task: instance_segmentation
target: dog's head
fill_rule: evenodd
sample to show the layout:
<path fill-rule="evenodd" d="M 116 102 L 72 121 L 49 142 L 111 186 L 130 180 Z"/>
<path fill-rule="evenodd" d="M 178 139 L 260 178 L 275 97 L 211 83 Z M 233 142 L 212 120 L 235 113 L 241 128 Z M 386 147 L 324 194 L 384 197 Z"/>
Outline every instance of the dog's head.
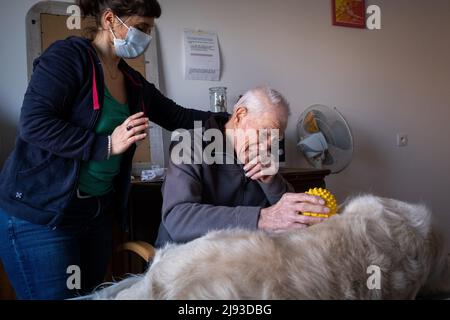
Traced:
<path fill-rule="evenodd" d="M 418 204 L 412 204 L 392 199 L 378 197 L 371 195 L 363 195 L 350 200 L 344 208 L 342 214 L 375 219 L 379 218 L 380 221 L 387 218 L 392 223 L 405 223 L 425 237 L 430 232 L 431 222 L 431 213 L 426 206 Z"/>
<path fill-rule="evenodd" d="M 432 295 L 450 291 L 450 268 L 449 253 L 443 233 L 433 220 L 431 212 L 425 205 L 408 203 L 396 200 L 367 195 L 358 197 L 348 202 L 341 214 L 351 217 L 357 223 L 362 223 L 363 227 L 359 229 L 382 251 L 392 250 L 393 255 L 400 252 L 425 265 L 427 269 L 423 282 L 424 284 L 419 295 Z"/>

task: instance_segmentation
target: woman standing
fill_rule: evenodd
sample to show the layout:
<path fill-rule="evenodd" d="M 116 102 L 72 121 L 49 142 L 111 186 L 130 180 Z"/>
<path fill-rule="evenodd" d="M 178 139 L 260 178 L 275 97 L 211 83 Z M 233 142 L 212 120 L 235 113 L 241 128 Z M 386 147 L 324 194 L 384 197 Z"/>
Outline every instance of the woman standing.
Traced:
<path fill-rule="evenodd" d="M 64 299 L 89 291 L 103 281 L 112 246 L 111 229 L 113 209 L 125 217 L 132 163 L 136 142 L 145 139 L 150 120 L 169 130 L 180 128 L 192 129 L 194 120 L 206 120 L 211 114 L 182 108 L 164 96 L 126 63 L 122 58 L 135 58 L 143 54 L 150 44 L 154 20 L 162 14 L 157 0 L 81 0 L 77 2 L 84 14 L 95 16 L 97 23 L 97 31 L 92 39 L 73 37 L 54 43 L 34 63 L 34 72 L 25 95 L 20 118 L 19 132 L 15 149 L 8 159 L 0 175 L 0 256 L 19 299 Z M 78 266 L 81 273 L 81 291 L 72 290 L 67 280 Z"/>

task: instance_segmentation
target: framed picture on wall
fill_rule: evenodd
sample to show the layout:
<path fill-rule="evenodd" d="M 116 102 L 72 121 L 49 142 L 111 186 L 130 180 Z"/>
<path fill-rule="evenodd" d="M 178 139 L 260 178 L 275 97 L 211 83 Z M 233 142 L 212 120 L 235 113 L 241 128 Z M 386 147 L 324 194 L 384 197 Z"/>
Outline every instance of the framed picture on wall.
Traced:
<path fill-rule="evenodd" d="M 333 25 L 340 26 L 359 28 L 366 28 L 365 0 L 332 0 L 332 11 Z"/>

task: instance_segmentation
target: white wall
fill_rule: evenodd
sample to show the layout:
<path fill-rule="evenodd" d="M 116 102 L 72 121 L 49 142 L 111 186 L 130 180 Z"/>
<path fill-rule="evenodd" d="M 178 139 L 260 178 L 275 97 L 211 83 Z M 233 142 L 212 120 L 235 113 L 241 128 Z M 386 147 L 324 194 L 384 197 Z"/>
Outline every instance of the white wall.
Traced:
<path fill-rule="evenodd" d="M 371 31 L 331 26 L 330 0 L 160 0 L 164 14 L 158 21 L 162 58 L 162 86 L 167 95 L 184 106 L 203 109 L 208 109 L 208 87 L 220 85 L 228 86 L 230 105 L 247 89 L 260 84 L 268 84 L 284 93 L 292 105 L 292 116 L 287 134 L 288 140 L 287 157 L 289 166 L 305 165 L 295 146 L 296 142 L 295 123 L 301 112 L 311 104 L 320 103 L 338 107 L 350 123 L 355 137 L 355 155 L 351 166 L 344 173 L 328 178 L 329 187 L 342 200 L 345 196 L 362 192 L 370 192 L 411 201 L 423 201 L 430 205 L 450 231 L 450 211 L 447 206 L 448 186 L 450 179 L 450 148 L 449 143 L 450 129 L 447 124 L 450 118 L 450 0 L 368 0 L 368 4 L 379 4 L 382 9 L 382 31 Z M 10 128 L 16 125 L 26 84 L 25 15 L 35 0 L 0 0 L 0 37 L 4 40 L 0 53 L 0 97 L 1 141 L 5 141 L 3 149 L 10 149 L 13 135 Z M 223 60 L 223 74 L 221 82 L 183 81 L 182 56 L 182 32 L 185 27 L 218 31 Z M 401 149 L 396 147 L 396 132 L 409 133 L 410 145 Z"/>
<path fill-rule="evenodd" d="M 27 86 L 27 70 L 25 18 L 28 11 L 38 0 L 0 0 L 0 35 L 2 42 L 0 53 L 0 168 L 14 145 L 19 117 L 24 94 Z M 62 0 L 65 2 L 71 2 L 68 0 Z"/>
<path fill-rule="evenodd" d="M 16 1 L 0 0 L 0 35 L 3 40 L 0 51 L 0 166 L 4 159 L 13 146 L 19 114 L 23 96 L 26 86 L 27 77 L 26 54 L 25 27 L 25 15 L 33 1 Z"/>
<path fill-rule="evenodd" d="M 331 26 L 330 0 L 232 0 L 228 1 L 208 0 L 161 0 L 163 15 L 158 22 L 162 52 L 165 92 L 184 106 L 208 108 L 208 87 L 220 85 L 229 87 L 230 102 L 234 102 L 243 91 L 259 84 L 269 84 L 286 95 L 292 106 L 292 115 L 288 129 L 287 164 L 292 167 L 303 165 L 304 161 L 296 149 L 296 121 L 303 110 L 314 103 L 338 107 L 350 123 L 355 137 L 355 154 L 352 164 L 346 171 L 327 180 L 330 188 L 342 199 L 349 195 L 365 192 L 374 192 L 381 195 L 411 201 L 423 201 L 430 205 L 450 230 L 450 212 L 447 199 L 450 179 L 450 89 L 450 0 L 371 0 L 366 3 L 379 5 L 382 10 L 382 31 L 371 31 Z M 182 32 L 185 27 L 216 31 L 219 35 L 224 67 L 222 80 L 218 83 L 183 80 L 182 51 Z M 407 148 L 396 148 L 396 135 L 399 131 L 408 133 L 410 142 Z"/>

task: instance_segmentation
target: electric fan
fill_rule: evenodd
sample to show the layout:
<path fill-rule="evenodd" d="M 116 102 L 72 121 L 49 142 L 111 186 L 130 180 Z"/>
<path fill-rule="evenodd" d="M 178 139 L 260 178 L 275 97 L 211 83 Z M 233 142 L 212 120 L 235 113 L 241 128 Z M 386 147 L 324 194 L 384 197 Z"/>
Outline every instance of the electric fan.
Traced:
<path fill-rule="evenodd" d="M 322 105 L 313 105 L 302 113 L 297 124 L 297 129 L 299 141 L 297 145 L 300 150 L 311 165 L 318 169 L 327 169 L 334 173 L 338 173 L 344 170 L 351 162 L 353 153 L 353 139 L 350 127 L 344 117 L 336 108 L 332 108 Z"/>

